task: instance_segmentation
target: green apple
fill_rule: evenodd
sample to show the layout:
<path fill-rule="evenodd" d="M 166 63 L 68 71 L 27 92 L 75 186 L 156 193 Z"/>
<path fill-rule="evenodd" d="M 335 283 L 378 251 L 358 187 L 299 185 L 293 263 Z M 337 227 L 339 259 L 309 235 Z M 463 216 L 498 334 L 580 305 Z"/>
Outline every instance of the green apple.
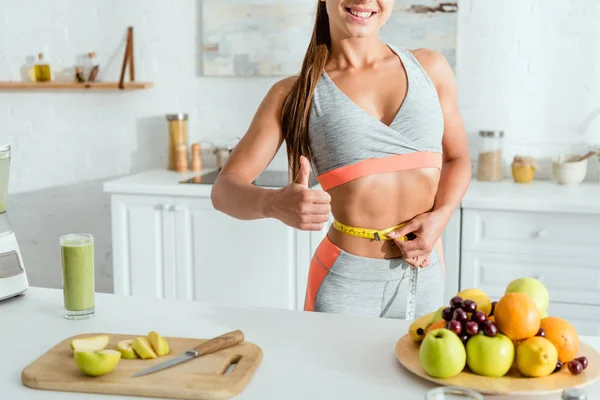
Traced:
<path fill-rule="evenodd" d="M 99 335 L 85 338 L 75 339 L 70 343 L 71 347 L 74 351 L 79 350 L 91 350 L 96 351 L 104 349 L 108 345 L 109 341 L 108 335 Z"/>
<path fill-rule="evenodd" d="M 542 314 L 546 314 L 549 304 L 549 292 L 542 282 L 534 278 L 524 277 L 516 279 L 509 283 L 504 293 L 518 292 L 527 294 L 535 303 L 541 315 Z"/>
<path fill-rule="evenodd" d="M 443 320 L 442 313 L 442 312 L 444 309 L 450 307 L 448 306 L 443 306 L 436 311 L 433 319 L 433 323 Z"/>
<path fill-rule="evenodd" d="M 491 377 L 500 377 L 505 375 L 509 370 L 513 363 L 515 355 L 514 345 L 510 338 L 500 333 L 493 337 L 488 337 L 482 331 L 480 333 L 470 338 L 466 343 L 467 364 L 474 373 L 479 375 Z"/>
<path fill-rule="evenodd" d="M 74 355 L 74 359 L 77 367 L 84 373 L 91 376 L 98 376 L 106 374 L 112 371 L 116 367 L 119 362 L 121 357 L 121 352 L 114 350 L 101 350 L 97 351 L 89 350 L 75 350 Z"/>
<path fill-rule="evenodd" d="M 147 336 L 148 341 L 153 349 L 157 356 L 163 356 L 169 353 L 169 347 L 167 342 L 161 335 L 154 331 L 151 331 Z"/>
<path fill-rule="evenodd" d="M 153 359 L 157 358 L 157 355 L 152 348 L 146 337 L 138 337 L 133 341 L 132 346 L 133 349 L 141 359 Z"/>
<path fill-rule="evenodd" d="M 457 375 L 464 369 L 466 362 L 466 353 L 464 345 L 456 334 L 445 328 L 440 328 L 432 331 L 425 337 L 421 344 L 419 351 L 419 360 L 426 373 L 431 376 L 437 378 L 448 378 Z"/>
<path fill-rule="evenodd" d="M 118 342 L 116 347 L 119 352 L 121 353 L 122 358 L 127 359 L 134 359 L 138 358 L 138 356 L 132 348 L 133 340 L 123 340 Z"/>

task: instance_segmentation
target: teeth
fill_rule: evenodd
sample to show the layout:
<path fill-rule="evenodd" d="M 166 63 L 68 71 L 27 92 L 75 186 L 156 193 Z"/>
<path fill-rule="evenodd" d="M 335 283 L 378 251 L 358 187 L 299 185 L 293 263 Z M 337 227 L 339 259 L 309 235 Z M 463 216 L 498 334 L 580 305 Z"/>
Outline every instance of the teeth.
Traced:
<path fill-rule="evenodd" d="M 350 12 L 351 14 L 360 18 L 366 18 L 370 17 L 372 13 L 370 12 L 357 12 L 353 10 L 350 10 Z"/>

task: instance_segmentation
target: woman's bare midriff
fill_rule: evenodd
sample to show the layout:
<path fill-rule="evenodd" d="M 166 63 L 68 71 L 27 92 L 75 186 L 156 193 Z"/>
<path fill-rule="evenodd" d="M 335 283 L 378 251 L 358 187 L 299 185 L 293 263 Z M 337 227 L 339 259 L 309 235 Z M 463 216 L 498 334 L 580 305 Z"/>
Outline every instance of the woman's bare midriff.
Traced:
<path fill-rule="evenodd" d="M 420 214 L 430 211 L 434 205 L 434 201 L 437 190 L 440 173 L 438 168 L 422 168 L 424 169 L 411 170 L 378 174 L 362 177 L 330 189 L 332 215 L 338 221 L 344 224 L 362 228 L 375 229 L 385 229 L 408 221 Z M 328 232 L 329 239 L 337 246 L 349 253 L 360 256 L 374 258 L 396 258 L 401 257 L 399 249 L 393 245 L 393 241 L 389 240 L 378 241 L 347 235 L 337 231 L 332 225 Z"/>

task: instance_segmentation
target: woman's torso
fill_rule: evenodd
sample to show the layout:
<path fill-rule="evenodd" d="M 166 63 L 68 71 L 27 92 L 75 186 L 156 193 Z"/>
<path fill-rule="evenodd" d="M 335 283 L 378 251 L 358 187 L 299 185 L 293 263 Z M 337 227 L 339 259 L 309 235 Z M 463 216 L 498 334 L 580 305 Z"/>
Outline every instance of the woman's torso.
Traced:
<path fill-rule="evenodd" d="M 431 210 L 436 192 L 441 166 L 443 115 L 435 87 L 424 69 L 412 53 L 405 49 L 389 46 L 392 52 L 389 60 L 378 69 L 350 76 L 336 71 L 324 72 L 314 92 L 309 127 L 309 140 L 314 171 L 323 187 L 331 196 L 332 213 L 335 219 L 344 224 L 371 229 L 384 229 L 409 220 L 417 215 Z M 400 256 L 398 249 L 389 241 L 376 242 L 371 240 L 345 235 L 331 228 L 329 236 L 333 243 L 351 253 L 362 256 L 392 258 Z"/>

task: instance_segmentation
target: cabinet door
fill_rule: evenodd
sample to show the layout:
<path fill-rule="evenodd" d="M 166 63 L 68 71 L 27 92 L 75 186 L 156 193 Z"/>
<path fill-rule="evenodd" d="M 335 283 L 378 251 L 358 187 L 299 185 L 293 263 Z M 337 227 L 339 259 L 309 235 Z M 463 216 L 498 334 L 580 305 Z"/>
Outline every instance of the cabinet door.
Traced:
<path fill-rule="evenodd" d="M 267 219 L 247 221 L 238 220 L 215 210 L 212 205 L 210 198 L 191 198 L 179 197 L 175 199 L 177 266 L 177 291 L 179 299 L 214 302 L 232 305 L 245 305 L 292 309 L 296 308 L 298 296 L 296 282 L 298 233 L 277 220 Z"/>
<path fill-rule="evenodd" d="M 175 273 L 174 222 L 174 214 L 169 211 L 173 204 L 173 198 L 164 196 L 130 195 L 113 195 L 111 200 L 112 206 L 112 229 L 114 292 L 118 294 L 164 298 L 175 298 Z"/>

